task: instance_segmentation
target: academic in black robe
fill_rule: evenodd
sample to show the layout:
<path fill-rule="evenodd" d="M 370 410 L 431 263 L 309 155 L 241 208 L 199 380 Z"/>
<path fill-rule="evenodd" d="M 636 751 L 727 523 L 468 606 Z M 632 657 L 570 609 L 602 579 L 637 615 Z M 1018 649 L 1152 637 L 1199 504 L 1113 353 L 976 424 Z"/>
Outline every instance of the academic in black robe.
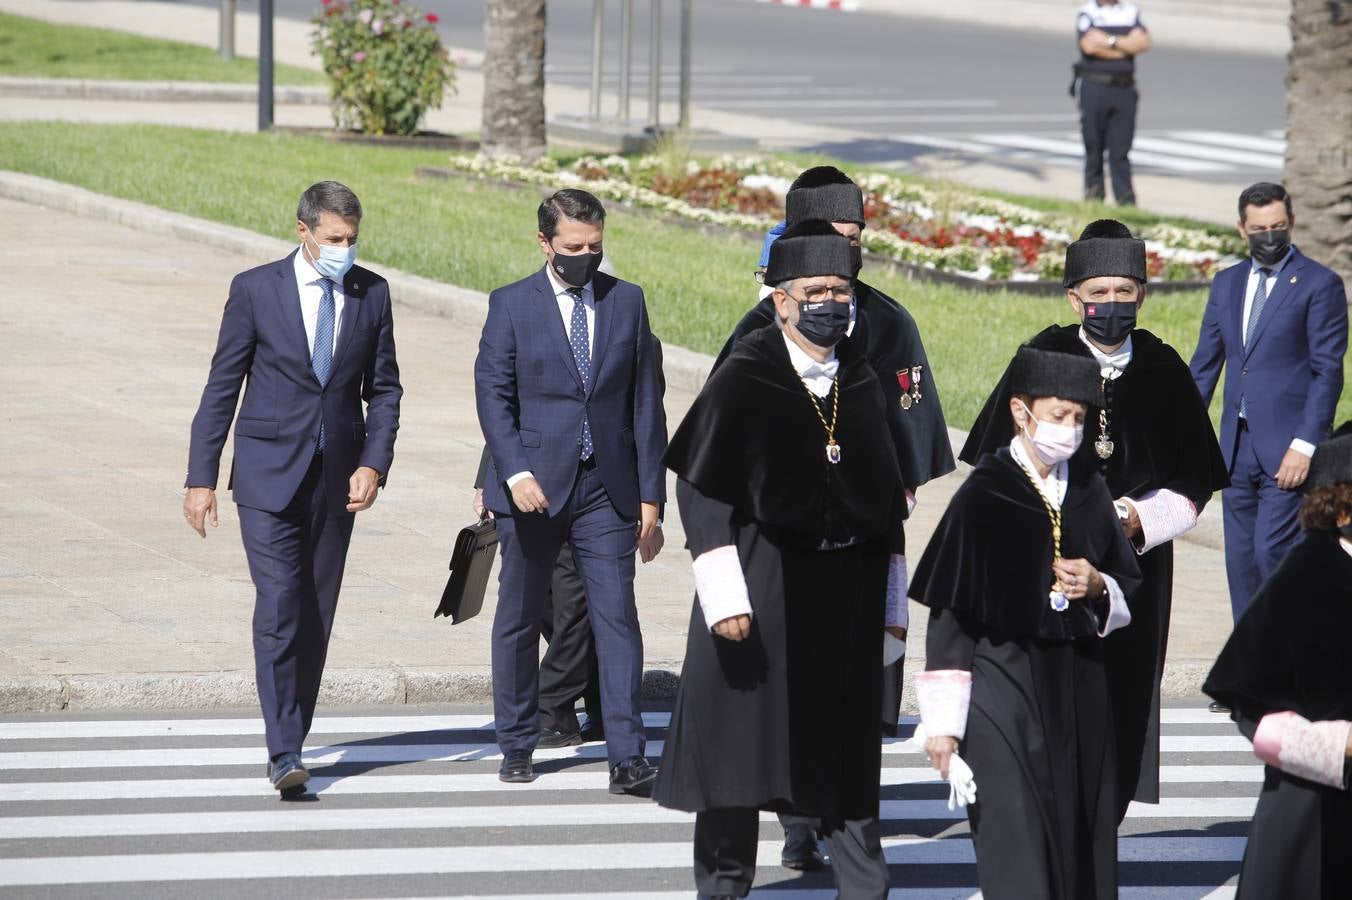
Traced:
<path fill-rule="evenodd" d="M 1269 713 L 1292 711 L 1311 721 L 1352 719 L 1352 672 L 1348 644 L 1352 631 L 1352 559 L 1332 532 L 1307 532 L 1268 579 L 1236 626 L 1205 683 L 1203 691 L 1232 709 L 1244 734 L 1251 739 L 1260 720 Z M 1352 792 L 1319 784 L 1268 766 L 1260 799 L 1251 824 L 1237 892 L 1239 900 L 1302 898 L 1337 900 L 1352 897 Z"/>
<path fill-rule="evenodd" d="M 859 349 L 875 371 L 886 400 L 888 426 L 894 440 L 904 484 L 912 493 L 925 483 L 955 470 L 950 441 L 933 374 L 914 318 L 900 303 L 862 281 L 855 281 L 856 303 L 856 321 L 850 337 L 853 346 Z M 715 372 L 728 357 L 735 344 L 748 334 L 773 323 L 776 315 L 769 297 L 763 299 L 743 317 L 717 357 L 713 367 Z M 904 409 L 901 398 L 903 391 L 900 375 L 903 371 L 910 399 Z M 912 370 L 918 370 L 919 382 L 914 384 Z"/>
<path fill-rule="evenodd" d="M 1136 329 L 1131 334 L 1132 358 L 1120 376 L 1104 382 L 1108 434 L 1115 447 L 1107 461 L 1099 458 L 1093 446 L 1099 435 L 1099 408 L 1089 407 L 1085 422 L 1083 443 L 1076 456 L 1080 463 L 1098 468 L 1113 497 L 1139 498 L 1154 490 L 1167 489 L 1191 499 L 1199 514 L 1214 492 L 1228 485 L 1228 477 L 1211 421 L 1186 365 L 1174 349 L 1145 329 Z M 1118 773 L 1119 822 L 1131 800 L 1156 804 L 1159 799 L 1159 696 L 1170 621 L 1173 569 L 1173 542 L 1166 542 L 1138 557 L 1143 584 L 1130 598 L 1132 626 L 1109 635 L 1103 646 L 1116 721 Z M 1005 375 L 978 416 L 959 458 L 974 465 L 982 454 L 1008 445 L 1013 435 Z M 1027 342 L 1029 346 L 1092 358 L 1092 354 L 1078 336 L 1079 325 L 1050 326 Z"/>
<path fill-rule="evenodd" d="M 911 597 L 931 609 L 927 639 L 927 670 L 968 670 L 971 674 L 970 710 L 959 753 L 970 766 L 977 786 L 976 803 L 968 808 L 981 889 L 987 900 L 1087 900 L 1116 897 L 1116 800 L 1113 729 L 1099 628 L 1108 611 L 1107 601 L 1072 600 L 1065 613 L 1050 609 L 1053 551 L 1049 514 L 1029 477 L 1007 448 L 983 456 L 956 494 L 922 556 L 911 582 Z M 1069 464 L 1068 487 L 1062 506 L 1062 556 L 1068 559 L 1083 558 L 1116 580 L 1129 599 L 1140 581 L 1135 556 L 1114 515 L 1111 496 L 1098 473 L 1077 458 Z"/>
<path fill-rule="evenodd" d="M 736 545 L 753 612 L 750 638 L 736 643 L 711 634 L 697 600 L 693 607 L 684 666 L 653 798 L 662 806 L 690 811 L 750 807 L 841 820 L 870 818 L 878 815 L 881 756 L 878 719 L 883 624 L 889 553 L 901 551 L 904 492 L 893 449 L 883 423 L 884 400 L 872 370 L 846 339 L 837 346 L 840 394 L 836 438 L 842 451 L 839 465 L 826 462 L 826 435 L 814 406 L 818 403 L 793 369 L 780 329 L 770 326 L 745 336 L 706 384 L 672 439 L 664 461 L 679 477 L 677 498 L 692 557 L 721 546 Z M 822 404 L 830 420 L 830 395 Z"/>

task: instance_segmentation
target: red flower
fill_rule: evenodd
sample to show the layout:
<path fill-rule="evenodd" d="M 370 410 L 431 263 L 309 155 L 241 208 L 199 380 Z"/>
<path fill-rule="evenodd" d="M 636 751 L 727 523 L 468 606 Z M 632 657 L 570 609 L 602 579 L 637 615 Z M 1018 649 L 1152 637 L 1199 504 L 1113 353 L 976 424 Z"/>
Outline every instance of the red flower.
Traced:
<path fill-rule="evenodd" d="M 333 0 L 322 0 L 323 5 L 329 5 L 332 1 Z"/>
<path fill-rule="evenodd" d="M 427 13 L 425 17 L 428 23 L 435 25 L 439 22 L 439 17 L 434 13 Z"/>

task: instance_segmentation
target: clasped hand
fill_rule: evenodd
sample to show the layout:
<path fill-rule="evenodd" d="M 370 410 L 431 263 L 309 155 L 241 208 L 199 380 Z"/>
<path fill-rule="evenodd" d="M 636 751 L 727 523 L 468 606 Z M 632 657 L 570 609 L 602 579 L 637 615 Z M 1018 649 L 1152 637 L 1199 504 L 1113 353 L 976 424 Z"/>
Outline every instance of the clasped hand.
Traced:
<path fill-rule="evenodd" d="M 1068 599 L 1082 599 L 1101 596 L 1107 588 L 1100 572 L 1085 559 L 1060 559 L 1053 563 L 1053 572 L 1059 580 L 1062 592 Z"/>

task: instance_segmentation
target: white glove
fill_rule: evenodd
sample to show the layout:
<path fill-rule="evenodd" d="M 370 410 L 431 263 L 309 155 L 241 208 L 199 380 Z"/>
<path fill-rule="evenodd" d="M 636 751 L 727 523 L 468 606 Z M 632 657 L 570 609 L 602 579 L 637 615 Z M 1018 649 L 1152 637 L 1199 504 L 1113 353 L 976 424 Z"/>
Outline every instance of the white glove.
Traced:
<path fill-rule="evenodd" d="M 964 808 L 975 801 L 977 793 L 977 789 L 971 768 L 955 751 L 949 758 L 949 772 L 950 794 L 947 805 L 949 810 Z"/>
<path fill-rule="evenodd" d="M 896 637 L 889 632 L 883 631 L 883 663 L 885 667 L 893 664 L 903 657 L 906 651 L 906 641 Z"/>

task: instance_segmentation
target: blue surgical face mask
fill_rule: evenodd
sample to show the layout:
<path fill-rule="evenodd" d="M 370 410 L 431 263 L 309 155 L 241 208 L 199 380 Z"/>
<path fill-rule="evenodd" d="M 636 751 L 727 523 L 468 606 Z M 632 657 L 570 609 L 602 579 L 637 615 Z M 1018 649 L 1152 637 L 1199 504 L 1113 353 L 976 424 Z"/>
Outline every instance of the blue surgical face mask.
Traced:
<path fill-rule="evenodd" d="M 354 264 L 356 256 L 356 245 L 355 240 L 351 245 L 344 247 L 320 244 L 316 239 L 313 245 L 318 248 L 318 254 L 311 254 L 311 261 L 316 270 L 321 274 L 335 281 L 341 281 Z"/>

